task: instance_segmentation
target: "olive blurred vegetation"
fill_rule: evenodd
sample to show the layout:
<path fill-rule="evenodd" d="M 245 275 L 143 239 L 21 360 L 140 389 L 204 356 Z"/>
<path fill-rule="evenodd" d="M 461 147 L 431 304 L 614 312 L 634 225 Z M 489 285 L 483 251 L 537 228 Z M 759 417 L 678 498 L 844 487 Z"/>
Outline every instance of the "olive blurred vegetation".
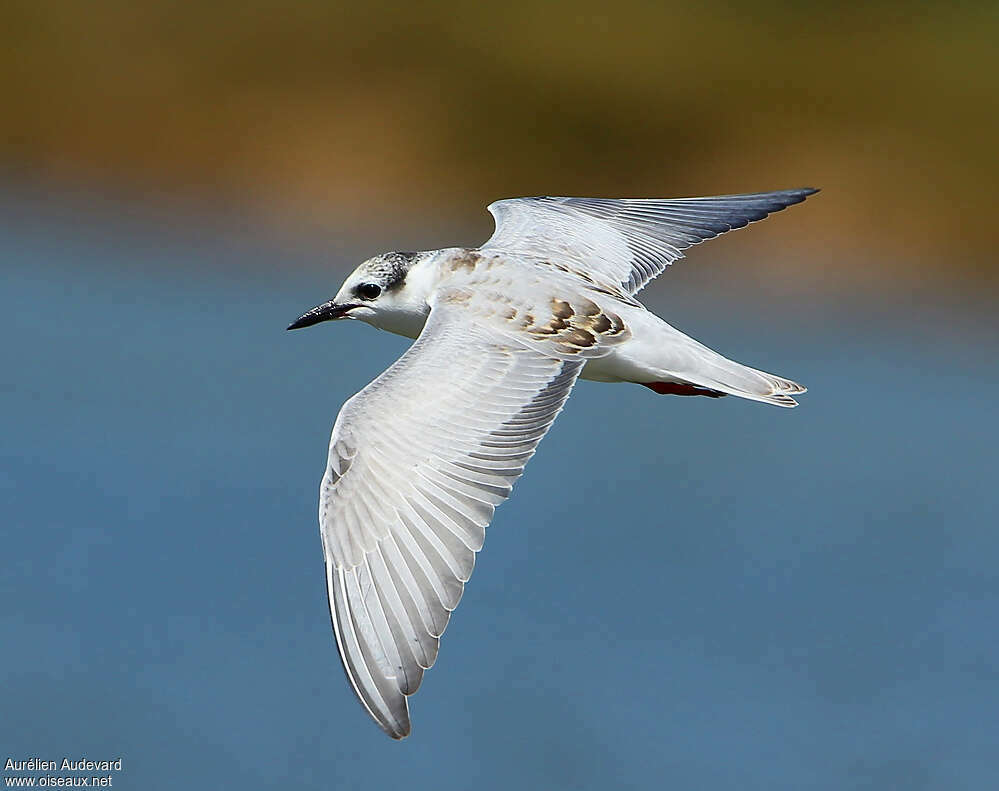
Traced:
<path fill-rule="evenodd" d="M 5 100 L 0 166 L 8 178 L 48 184 L 93 182 L 161 196 L 198 195 L 321 223 L 333 217 L 359 223 L 449 215 L 458 221 L 483 223 L 483 204 L 498 197 L 538 193 L 651 196 L 720 193 L 809 185 L 823 187 L 822 204 L 774 230 L 785 243 L 825 253 L 844 269 L 876 266 L 886 273 L 990 281 L 996 277 L 995 245 L 999 238 L 991 198 L 999 179 L 999 99 L 999 3 L 973 3 L 647 2 L 641 0 L 448 4 L 250 0 L 187 3 L 122 1 L 5 0 L 0 11 L 0 84 Z"/>

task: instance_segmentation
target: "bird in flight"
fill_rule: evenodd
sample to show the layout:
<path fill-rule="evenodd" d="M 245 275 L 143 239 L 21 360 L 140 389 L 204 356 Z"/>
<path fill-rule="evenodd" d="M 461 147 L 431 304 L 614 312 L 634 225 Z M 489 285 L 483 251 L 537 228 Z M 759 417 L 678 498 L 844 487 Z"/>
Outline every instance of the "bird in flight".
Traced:
<path fill-rule="evenodd" d="M 802 201 L 815 190 L 806 188 L 764 193 L 681 199 L 607 199 L 542 197 L 501 200 L 488 206 L 497 228 L 482 247 L 386 253 L 365 261 L 348 277 L 334 298 L 306 312 L 287 328 L 296 329 L 330 320 L 355 319 L 416 340 L 400 359 L 344 404 L 333 427 L 326 469 L 320 485 L 319 516 L 333 629 L 347 678 L 367 711 L 388 735 L 399 740 L 411 732 L 408 701 L 437 657 L 439 640 L 471 574 L 496 506 L 503 502 L 566 401 L 577 379 L 639 383 L 660 394 L 718 397 L 732 395 L 782 407 L 794 407 L 803 385 L 729 360 L 679 331 L 646 309 L 634 295 L 692 246 Z"/>

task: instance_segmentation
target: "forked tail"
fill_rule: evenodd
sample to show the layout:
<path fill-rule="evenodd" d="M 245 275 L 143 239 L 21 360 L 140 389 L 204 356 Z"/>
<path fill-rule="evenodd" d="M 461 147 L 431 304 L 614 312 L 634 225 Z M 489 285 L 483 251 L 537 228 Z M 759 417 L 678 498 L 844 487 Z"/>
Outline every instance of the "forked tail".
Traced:
<path fill-rule="evenodd" d="M 732 362 L 742 370 L 736 375 L 725 376 L 679 375 L 686 381 L 665 381 L 643 382 L 643 385 L 660 394 L 692 396 L 704 396 L 716 398 L 731 395 L 788 408 L 795 407 L 799 403 L 791 396 L 806 392 L 807 388 L 795 382 Z"/>
<path fill-rule="evenodd" d="M 676 335 L 683 337 L 683 342 L 673 345 L 665 374 L 660 381 L 642 382 L 657 393 L 683 395 L 700 395 L 714 397 L 730 395 L 784 407 L 794 407 L 798 403 L 792 396 L 806 392 L 805 387 L 791 380 L 749 367 L 729 359 L 675 330 Z"/>

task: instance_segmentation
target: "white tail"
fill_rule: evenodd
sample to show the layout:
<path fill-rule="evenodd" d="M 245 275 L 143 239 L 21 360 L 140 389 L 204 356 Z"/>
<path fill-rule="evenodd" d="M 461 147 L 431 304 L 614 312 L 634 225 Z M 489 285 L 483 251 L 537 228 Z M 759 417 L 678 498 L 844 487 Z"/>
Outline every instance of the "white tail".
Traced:
<path fill-rule="evenodd" d="M 788 408 L 796 406 L 798 402 L 791 396 L 807 392 L 805 387 L 791 380 L 746 366 L 723 356 L 670 326 L 666 325 L 671 332 L 668 344 L 656 367 L 664 369 L 664 380 L 686 383 L 717 392 Z"/>
<path fill-rule="evenodd" d="M 807 392 L 805 387 L 791 380 L 749 367 L 728 359 L 704 347 L 711 355 L 698 355 L 700 364 L 691 370 L 673 372 L 676 377 L 693 384 L 723 393 L 787 408 L 796 407 L 798 402 L 791 396 Z"/>

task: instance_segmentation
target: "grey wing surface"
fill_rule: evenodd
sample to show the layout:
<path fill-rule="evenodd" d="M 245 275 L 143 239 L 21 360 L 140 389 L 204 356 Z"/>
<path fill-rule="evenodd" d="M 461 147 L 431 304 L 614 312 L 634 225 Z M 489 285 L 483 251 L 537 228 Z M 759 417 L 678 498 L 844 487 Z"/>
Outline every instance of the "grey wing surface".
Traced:
<path fill-rule="evenodd" d="M 635 294 L 673 262 L 682 257 L 684 249 L 767 216 L 801 201 L 818 190 L 809 188 L 762 193 L 681 199 L 617 199 L 554 197 L 519 198 L 497 201 L 488 207 L 496 222 L 495 232 L 481 249 L 510 252 L 559 262 L 607 285 Z"/>
<path fill-rule="evenodd" d="M 325 556 L 330 609 L 338 648 L 350 683 L 370 715 L 392 738 L 403 738 L 411 731 L 407 699 L 436 659 L 440 637 L 471 573 L 495 507 L 505 499 L 569 395 L 583 362 L 553 359 L 477 322 L 461 309 L 435 306 L 420 337 L 396 363 L 343 406 L 332 432 L 327 469 L 321 484 L 319 517 Z"/>

